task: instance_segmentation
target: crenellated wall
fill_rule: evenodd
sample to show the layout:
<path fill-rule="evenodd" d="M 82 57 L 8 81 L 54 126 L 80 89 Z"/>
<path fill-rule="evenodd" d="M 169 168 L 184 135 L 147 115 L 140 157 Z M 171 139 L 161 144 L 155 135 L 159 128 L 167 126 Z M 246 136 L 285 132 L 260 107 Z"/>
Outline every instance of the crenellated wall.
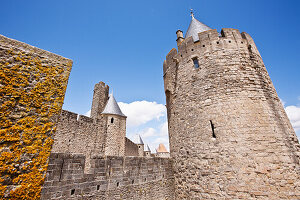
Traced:
<path fill-rule="evenodd" d="M 173 177 L 171 159 L 161 158 L 120 157 L 93 157 L 91 160 L 91 169 L 89 174 L 84 172 L 85 164 L 85 156 L 80 154 L 51 153 L 46 180 L 42 192 L 42 199 L 129 199 L 174 199 Z"/>
<path fill-rule="evenodd" d="M 299 162 L 300 150 L 299 142 L 286 114 L 258 51 L 251 37 L 246 33 L 241 33 L 235 29 L 223 29 L 220 36 L 216 30 L 211 30 L 199 33 L 199 41 L 194 42 L 192 37 L 186 39 L 178 45 L 178 51 L 173 48 L 167 56 L 163 66 L 165 91 L 166 93 L 171 156 L 174 160 L 175 193 L 177 199 L 281 199 L 300 199 L 300 166 Z M 193 59 L 197 59 L 199 63 L 199 68 L 195 68 Z"/>
<path fill-rule="evenodd" d="M 90 161 L 91 157 L 96 156 L 104 156 L 104 146 L 106 138 L 105 136 L 106 130 L 106 120 L 103 118 L 99 118 L 95 119 L 64 110 L 63 109 L 58 122 L 56 134 L 54 140 L 54 144 L 52 150 L 53 153 L 69 153 L 82 154 L 86 156 L 85 170 L 89 171 L 90 167 Z"/>

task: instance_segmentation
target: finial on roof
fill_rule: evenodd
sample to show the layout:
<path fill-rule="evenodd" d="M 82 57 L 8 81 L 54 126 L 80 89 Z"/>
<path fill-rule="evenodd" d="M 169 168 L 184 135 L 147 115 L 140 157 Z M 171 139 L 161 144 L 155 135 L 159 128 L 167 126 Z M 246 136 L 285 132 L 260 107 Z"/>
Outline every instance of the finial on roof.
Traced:
<path fill-rule="evenodd" d="M 190 9 L 191 17 L 194 18 L 194 14 L 193 9 Z"/>
<path fill-rule="evenodd" d="M 192 37 L 194 41 L 194 42 L 199 41 L 198 33 L 203 32 L 209 30 L 211 30 L 212 29 L 208 26 L 204 24 L 197 20 L 194 16 L 193 10 L 191 8 L 191 13 L 192 19 L 185 36 L 186 39 L 191 36 L 192 36 Z"/>

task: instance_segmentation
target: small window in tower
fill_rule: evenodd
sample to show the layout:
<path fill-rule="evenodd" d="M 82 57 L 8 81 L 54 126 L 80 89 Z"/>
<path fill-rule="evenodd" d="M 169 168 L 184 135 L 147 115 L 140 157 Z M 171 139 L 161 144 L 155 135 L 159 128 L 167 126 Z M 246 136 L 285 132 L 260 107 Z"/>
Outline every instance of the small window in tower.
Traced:
<path fill-rule="evenodd" d="M 194 67 L 197 68 L 199 68 L 199 62 L 197 57 L 196 57 L 194 58 L 193 59 Z"/>
<path fill-rule="evenodd" d="M 115 122 L 114 121 L 114 118 L 111 118 L 111 123 Z"/>

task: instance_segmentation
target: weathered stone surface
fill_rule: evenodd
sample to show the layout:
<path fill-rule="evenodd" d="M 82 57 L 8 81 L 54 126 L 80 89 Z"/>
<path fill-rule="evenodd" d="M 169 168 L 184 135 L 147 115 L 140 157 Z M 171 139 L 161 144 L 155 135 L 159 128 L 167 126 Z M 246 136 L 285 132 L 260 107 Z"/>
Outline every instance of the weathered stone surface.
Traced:
<path fill-rule="evenodd" d="M 42 192 L 42 199 L 174 199 L 174 187 L 171 160 L 166 158 L 152 158 L 130 157 L 96 157 L 91 160 L 91 169 L 90 174 L 84 173 L 85 156 L 78 154 L 51 153 L 50 160 L 45 183 Z"/>
<path fill-rule="evenodd" d="M 0 198 L 15 199 L 39 199 L 40 195 L 41 187 L 43 183 L 47 167 L 48 160 L 53 142 L 53 139 L 56 128 L 57 119 L 61 111 L 69 75 L 72 65 L 72 61 L 62 57 L 26 44 L 0 35 L 0 142 Z"/>
<path fill-rule="evenodd" d="M 241 33 L 235 29 L 223 29 L 220 37 L 215 29 L 199 33 L 199 42 L 194 43 L 191 37 L 185 39 L 178 47 L 178 51 L 172 48 L 164 63 L 164 82 L 167 101 L 168 120 L 170 139 L 170 150 L 174 163 L 174 168 L 176 199 L 299 199 L 300 182 L 299 159 L 299 143 L 292 127 L 267 72 L 260 55 L 251 37 L 245 33 Z M 198 59 L 200 68 L 194 68 L 193 59 Z"/>

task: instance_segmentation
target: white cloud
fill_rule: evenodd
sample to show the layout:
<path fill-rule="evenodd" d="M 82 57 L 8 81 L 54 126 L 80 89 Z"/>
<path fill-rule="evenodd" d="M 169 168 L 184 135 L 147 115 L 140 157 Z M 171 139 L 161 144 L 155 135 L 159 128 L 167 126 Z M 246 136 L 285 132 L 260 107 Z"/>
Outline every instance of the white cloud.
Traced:
<path fill-rule="evenodd" d="M 157 132 L 154 128 L 150 127 L 148 128 L 147 128 L 143 130 L 140 132 L 139 131 L 139 135 L 143 138 L 145 138 L 157 135 Z"/>
<path fill-rule="evenodd" d="M 287 106 L 285 109 L 288 116 L 291 122 L 291 123 L 295 130 L 296 131 L 300 130 L 300 107 L 295 106 L 291 105 L 293 106 Z"/>
<path fill-rule="evenodd" d="M 168 136 L 168 124 L 166 120 L 162 125 L 161 123 L 160 130 L 160 135 L 163 136 Z"/>
<path fill-rule="evenodd" d="M 161 117 L 166 115 L 166 109 L 164 105 L 162 104 L 157 104 L 156 102 L 140 101 L 134 101 L 136 102 L 128 103 L 124 103 L 122 102 L 118 103 L 122 111 L 127 117 L 127 126 L 129 127 L 133 127 L 141 125 L 146 123 L 154 119 L 155 119 L 159 120 Z"/>

